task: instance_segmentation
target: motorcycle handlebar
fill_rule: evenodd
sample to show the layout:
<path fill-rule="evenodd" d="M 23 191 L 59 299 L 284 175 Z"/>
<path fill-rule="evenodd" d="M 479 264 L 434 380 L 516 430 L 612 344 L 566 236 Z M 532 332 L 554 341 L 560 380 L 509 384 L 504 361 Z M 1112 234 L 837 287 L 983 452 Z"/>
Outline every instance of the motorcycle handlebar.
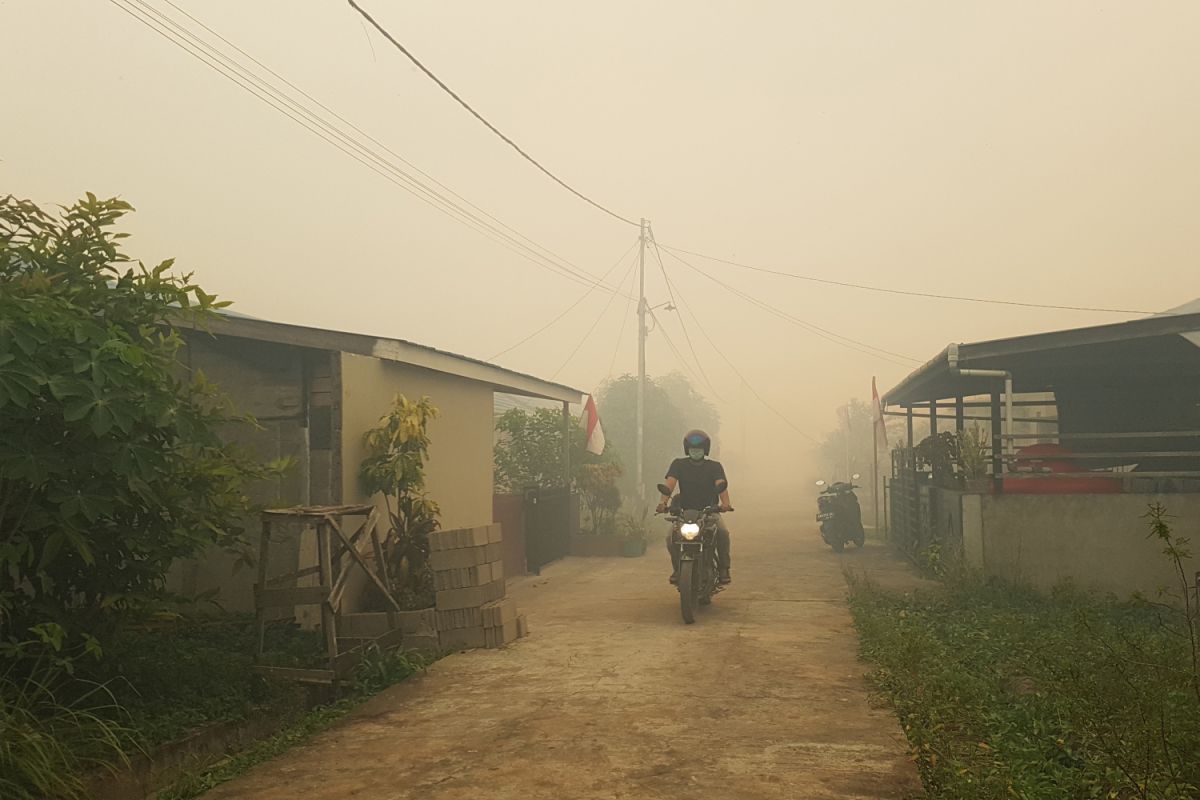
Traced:
<path fill-rule="evenodd" d="M 734 507 L 724 510 L 716 506 L 711 506 L 701 510 L 701 513 L 719 513 L 717 514 L 727 513 L 735 511 Z M 657 509 L 655 511 L 655 515 L 664 514 L 664 515 L 668 514 L 672 516 L 676 516 L 669 511 L 671 510 L 661 511 Z"/>

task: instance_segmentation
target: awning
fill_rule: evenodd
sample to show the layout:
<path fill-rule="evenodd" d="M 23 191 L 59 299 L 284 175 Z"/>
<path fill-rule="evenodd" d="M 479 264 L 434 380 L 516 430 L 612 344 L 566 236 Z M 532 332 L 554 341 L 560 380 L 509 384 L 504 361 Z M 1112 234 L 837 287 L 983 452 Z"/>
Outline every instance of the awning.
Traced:
<path fill-rule="evenodd" d="M 1200 381 L 1200 346 L 1192 340 L 1200 338 L 1200 312 L 1156 317 L 1112 324 L 957 345 L 957 367 L 965 369 L 1007 370 L 1014 375 L 1014 392 L 1025 393 L 1051 392 L 1068 387 L 1167 383 L 1177 386 Z M 883 395 L 885 405 L 907 406 L 921 403 L 990 393 L 998 386 L 995 379 L 962 376 L 951 368 L 949 347 Z"/>

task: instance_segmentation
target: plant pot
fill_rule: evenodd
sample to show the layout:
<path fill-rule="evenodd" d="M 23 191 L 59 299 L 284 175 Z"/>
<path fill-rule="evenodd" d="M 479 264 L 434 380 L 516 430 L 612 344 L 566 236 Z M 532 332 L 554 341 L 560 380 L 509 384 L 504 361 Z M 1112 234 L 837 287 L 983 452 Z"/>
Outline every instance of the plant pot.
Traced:
<path fill-rule="evenodd" d="M 625 557 L 640 557 L 645 554 L 647 547 L 646 541 L 642 539 L 627 538 L 622 541 L 621 555 Z"/>
<path fill-rule="evenodd" d="M 989 477 L 983 478 L 968 479 L 965 483 L 965 492 L 972 494 L 993 494 L 993 479 Z"/>
<path fill-rule="evenodd" d="M 571 555 L 587 557 L 612 557 L 621 555 L 623 539 L 615 535 L 594 535 L 582 534 L 571 539 Z"/>

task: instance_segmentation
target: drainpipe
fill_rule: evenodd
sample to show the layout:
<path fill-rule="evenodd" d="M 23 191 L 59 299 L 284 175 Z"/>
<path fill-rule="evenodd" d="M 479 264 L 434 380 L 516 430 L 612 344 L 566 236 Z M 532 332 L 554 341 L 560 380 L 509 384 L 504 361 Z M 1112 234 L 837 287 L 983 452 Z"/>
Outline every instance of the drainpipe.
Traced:
<path fill-rule="evenodd" d="M 959 355 L 959 344 L 953 343 L 947 346 L 947 355 L 949 367 L 952 373 L 964 376 L 975 377 L 1003 378 L 1005 382 L 1005 408 L 1007 432 L 1011 436 L 1014 430 L 1013 409 L 1013 375 L 1011 371 L 1003 370 L 965 369 L 958 367 Z M 1014 439 L 1008 438 L 1005 441 L 1004 452 L 1008 455 L 1012 455 Z"/>

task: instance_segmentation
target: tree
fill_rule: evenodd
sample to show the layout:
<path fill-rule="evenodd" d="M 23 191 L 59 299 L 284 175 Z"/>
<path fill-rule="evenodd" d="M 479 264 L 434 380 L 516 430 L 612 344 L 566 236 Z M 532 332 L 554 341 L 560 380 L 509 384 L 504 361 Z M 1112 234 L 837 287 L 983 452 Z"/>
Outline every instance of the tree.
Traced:
<path fill-rule="evenodd" d="M 425 479 L 424 468 L 431 442 L 427 430 L 428 422 L 439 415 L 427 396 L 414 403 L 400 393 L 394 400 L 392 409 L 381 418 L 379 426 L 363 434 L 367 455 L 360 466 L 359 477 L 362 488 L 369 495 L 382 494 L 388 511 L 390 527 L 384 546 L 393 591 L 401 604 L 415 609 L 432 606 L 434 599 L 433 577 L 428 564 L 430 548 L 429 535 L 439 528 L 439 507 L 424 491 Z"/>
<path fill-rule="evenodd" d="M 687 429 L 701 428 L 714 437 L 714 452 L 719 452 L 719 442 L 716 437 L 720 427 L 720 417 L 714 405 L 694 388 L 686 376 L 678 372 L 673 372 L 654 380 L 665 392 L 682 417 Z"/>
<path fill-rule="evenodd" d="M 717 414 L 708 403 L 698 395 L 682 375 L 674 374 L 664 377 L 647 379 L 645 398 L 644 460 L 645 470 L 644 480 L 649 488 L 662 476 L 671 460 L 682 455 L 682 440 L 685 433 L 703 422 L 709 426 L 706 430 L 715 440 L 719 431 Z M 615 449 L 627 467 L 618 484 L 625 496 L 636 496 L 636 417 L 638 380 L 636 376 L 625 375 L 603 384 L 597 395 L 597 403 L 609 446 Z M 673 395 L 691 407 L 683 408 L 676 404 Z"/>
<path fill-rule="evenodd" d="M 199 323 L 224 304 L 192 283 L 190 274 L 172 275 L 170 260 L 150 269 L 122 254 L 114 226 L 132 207 L 121 200 L 88 197 L 53 217 L 32 203 L 9 197 L 0 199 L 0 623 L 13 637 L 44 623 L 58 625 L 70 632 L 103 635 L 117 621 L 119 611 L 151 604 L 163 594 L 166 573 L 174 560 L 191 556 L 212 544 L 235 550 L 244 547 L 241 522 L 251 506 L 243 487 L 270 474 L 217 435 L 221 426 L 248 422 L 233 415 L 221 395 L 199 375 L 188 377 L 176 357 L 183 342 L 175 326 L 182 319 Z"/>
<path fill-rule="evenodd" d="M 616 482 L 622 471 L 621 467 L 616 463 L 584 464 L 579 472 L 578 487 L 591 524 L 592 533 L 597 535 L 614 533 L 616 526 L 616 516 L 621 507 L 621 494 Z"/>
<path fill-rule="evenodd" d="M 563 459 L 563 419 L 561 411 L 554 409 L 525 410 L 514 408 L 501 415 L 495 424 L 498 437 L 494 450 L 494 481 L 498 491 L 519 492 L 528 487 L 561 488 L 565 483 Z M 617 462 L 617 456 L 610 445 L 602 456 L 596 456 L 586 451 L 586 432 L 582 429 L 579 418 L 570 419 L 570 464 L 572 485 L 578 482 L 581 468 L 586 464 Z"/>
<path fill-rule="evenodd" d="M 838 427 L 824 436 L 819 448 L 827 479 L 836 475 L 838 479 L 849 480 L 852 473 L 869 474 L 872 468 L 874 443 L 873 432 L 874 419 L 868 402 L 855 398 L 837 409 Z M 847 430 L 847 414 L 849 418 L 849 434 Z M 846 471 L 848 458 L 850 470 Z M 847 436 L 849 436 L 849 448 L 847 448 Z"/>

